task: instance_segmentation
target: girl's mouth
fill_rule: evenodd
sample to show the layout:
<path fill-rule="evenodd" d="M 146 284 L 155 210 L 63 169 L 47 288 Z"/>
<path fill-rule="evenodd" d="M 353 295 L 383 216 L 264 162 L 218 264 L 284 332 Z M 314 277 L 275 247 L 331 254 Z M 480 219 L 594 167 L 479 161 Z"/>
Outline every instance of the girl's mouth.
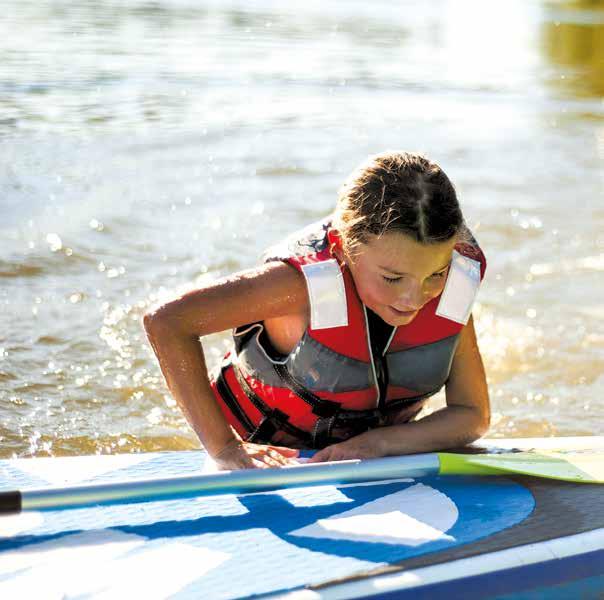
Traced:
<path fill-rule="evenodd" d="M 396 315 L 400 317 L 410 317 L 415 315 L 418 311 L 418 309 L 414 310 L 404 311 L 399 310 L 391 306 L 388 307 L 393 311 L 393 313 Z"/>

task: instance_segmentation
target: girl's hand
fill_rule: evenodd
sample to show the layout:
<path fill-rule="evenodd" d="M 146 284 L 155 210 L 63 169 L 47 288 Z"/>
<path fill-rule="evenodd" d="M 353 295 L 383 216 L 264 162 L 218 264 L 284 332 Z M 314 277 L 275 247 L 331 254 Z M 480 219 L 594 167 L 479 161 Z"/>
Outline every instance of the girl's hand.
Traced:
<path fill-rule="evenodd" d="M 297 458 L 299 454 L 299 450 L 279 446 L 265 445 L 247 442 L 237 439 L 230 443 L 214 457 L 214 461 L 220 470 L 228 470 L 281 467 L 291 465 L 299 464 Z"/>
<path fill-rule="evenodd" d="M 342 442 L 331 445 L 319 451 L 310 458 L 308 462 L 313 463 L 357 459 L 374 458 L 384 456 L 383 450 L 381 446 L 379 435 L 376 435 L 376 431 L 371 431 L 356 436 Z"/>

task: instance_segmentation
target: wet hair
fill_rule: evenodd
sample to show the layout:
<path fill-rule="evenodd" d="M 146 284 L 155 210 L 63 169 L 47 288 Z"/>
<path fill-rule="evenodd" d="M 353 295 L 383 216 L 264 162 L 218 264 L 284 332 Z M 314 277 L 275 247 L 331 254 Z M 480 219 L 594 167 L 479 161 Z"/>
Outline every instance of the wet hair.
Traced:
<path fill-rule="evenodd" d="M 463 238 L 466 230 L 463 217 L 454 187 L 445 173 L 437 164 L 418 154 L 403 152 L 385 152 L 371 157 L 351 174 L 340 190 L 332 224 L 340 232 L 345 249 L 352 252 L 358 244 L 366 243 L 374 236 L 381 236 L 390 232 L 400 232 L 423 244 L 431 244 L 449 240 L 456 236 Z"/>

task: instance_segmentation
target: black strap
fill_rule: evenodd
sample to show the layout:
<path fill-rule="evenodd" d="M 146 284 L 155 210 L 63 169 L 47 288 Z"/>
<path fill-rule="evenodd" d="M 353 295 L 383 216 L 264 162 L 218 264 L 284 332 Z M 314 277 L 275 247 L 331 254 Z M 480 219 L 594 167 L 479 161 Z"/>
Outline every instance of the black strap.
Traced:
<path fill-rule="evenodd" d="M 276 364 L 274 369 L 289 390 L 294 393 L 313 408 L 312 412 L 319 417 L 313 429 L 312 438 L 312 444 L 314 448 L 321 448 L 341 440 L 332 438 L 332 432 L 334 428 L 341 426 L 353 431 L 355 436 L 376 426 L 380 423 L 380 413 L 378 409 L 358 410 L 342 410 L 340 403 L 323 399 L 315 395 L 299 383 L 291 374 L 284 365 Z"/>
<path fill-rule="evenodd" d="M 216 379 L 216 388 L 219 394 L 229 409 L 246 430 L 249 433 L 254 432 L 255 426 L 241 407 L 235 396 L 226 381 L 224 374 L 230 365 L 227 363 L 222 366 Z"/>
<path fill-rule="evenodd" d="M 317 420 L 313 429 L 312 438 L 313 448 L 322 448 L 335 442 L 332 438 L 332 431 L 337 417 L 335 414 L 334 416 L 325 418 L 320 418 Z"/>
<path fill-rule="evenodd" d="M 341 404 L 336 402 L 322 399 L 315 395 L 297 381 L 290 373 L 285 365 L 279 364 L 274 364 L 274 370 L 288 388 L 298 396 L 305 402 L 311 406 L 313 414 L 323 418 L 331 417 L 339 413 L 341 409 Z"/>
<path fill-rule="evenodd" d="M 404 408 L 410 406 L 431 396 L 435 393 L 433 392 L 429 393 L 407 398 L 402 398 L 393 400 L 384 405 L 382 409 L 383 414 L 389 414 L 395 412 Z"/>
<path fill-rule="evenodd" d="M 313 408 L 313 413 L 319 417 L 311 434 L 289 423 L 289 416 L 281 410 L 271 407 L 259 396 L 253 390 L 238 368 L 229 361 L 223 365 L 216 380 L 217 390 L 233 414 L 241 423 L 249 434 L 247 441 L 268 443 L 277 431 L 282 430 L 307 445 L 318 449 L 339 441 L 332 438 L 333 429 L 341 426 L 353 431 L 355 435 L 378 426 L 382 415 L 394 412 L 428 397 L 430 393 L 410 398 L 404 398 L 391 401 L 380 409 L 356 410 L 342 410 L 340 403 L 319 398 L 296 381 L 284 365 L 275 365 L 275 370 L 290 390 Z M 231 366 L 241 389 L 263 417 L 259 425 L 255 426 L 241 407 L 226 381 L 224 373 Z"/>
<path fill-rule="evenodd" d="M 254 431 L 248 437 L 247 441 L 252 442 L 256 442 L 266 440 L 270 440 L 275 433 L 278 429 L 274 420 L 269 417 L 264 417 L 260 423 Z"/>
<path fill-rule="evenodd" d="M 379 424 L 380 418 L 380 411 L 377 409 L 368 409 L 370 410 L 341 411 L 337 416 L 336 421 L 337 421 L 336 425 L 343 425 L 349 427 L 355 427 L 356 422 L 367 429 L 375 427 Z"/>
<path fill-rule="evenodd" d="M 267 404 L 256 394 L 235 365 L 231 364 L 237 380 L 243 391 L 252 403 L 264 417 L 263 421 L 251 434 L 256 436 L 254 439 L 270 441 L 270 438 L 276 431 L 281 430 L 296 438 L 306 444 L 311 443 L 311 437 L 309 433 L 303 430 L 298 428 L 289 422 L 289 416 L 281 410 L 271 407 Z M 273 430 L 270 437 L 264 436 L 263 432 L 271 431 L 271 427 Z"/>

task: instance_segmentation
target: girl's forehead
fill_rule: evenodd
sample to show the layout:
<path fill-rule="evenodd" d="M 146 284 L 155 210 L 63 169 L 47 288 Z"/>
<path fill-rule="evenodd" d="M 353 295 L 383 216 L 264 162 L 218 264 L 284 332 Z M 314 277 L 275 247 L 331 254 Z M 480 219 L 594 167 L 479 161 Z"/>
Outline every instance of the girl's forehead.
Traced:
<path fill-rule="evenodd" d="M 357 260 L 370 263 L 377 267 L 385 268 L 393 272 L 412 273 L 428 270 L 433 272 L 446 266 L 450 260 L 456 242 L 455 238 L 442 242 L 430 244 L 422 244 L 404 233 L 390 232 L 380 236 L 374 236 L 365 243 L 359 245 L 357 249 Z"/>

